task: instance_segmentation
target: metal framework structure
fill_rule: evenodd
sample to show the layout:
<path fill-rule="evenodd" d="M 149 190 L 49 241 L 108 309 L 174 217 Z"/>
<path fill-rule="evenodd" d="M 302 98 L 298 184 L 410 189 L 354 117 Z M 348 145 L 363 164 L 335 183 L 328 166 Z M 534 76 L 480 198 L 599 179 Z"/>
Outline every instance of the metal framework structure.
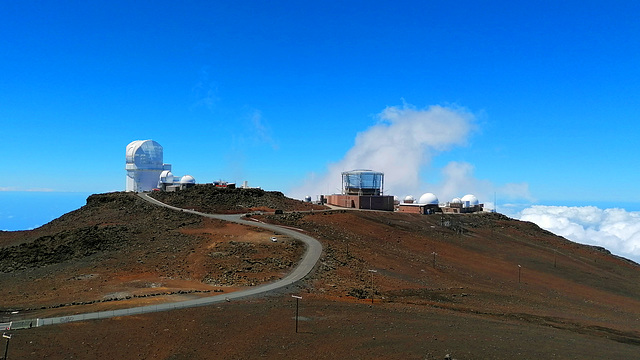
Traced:
<path fill-rule="evenodd" d="M 368 195 L 379 196 L 383 195 L 384 179 L 384 173 L 370 170 L 353 170 L 342 173 L 342 194 L 347 195 Z"/>

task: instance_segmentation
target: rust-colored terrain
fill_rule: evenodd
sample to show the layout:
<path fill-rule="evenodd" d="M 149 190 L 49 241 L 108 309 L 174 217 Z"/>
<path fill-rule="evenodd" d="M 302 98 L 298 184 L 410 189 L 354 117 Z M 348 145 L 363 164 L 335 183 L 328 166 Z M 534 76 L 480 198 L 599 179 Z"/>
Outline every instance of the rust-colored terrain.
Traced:
<path fill-rule="evenodd" d="M 313 212 L 258 216 L 259 220 L 299 228 L 322 242 L 325 250 L 317 268 L 292 294 L 301 295 L 299 333 L 295 333 L 295 303 L 289 293 L 277 293 L 266 296 L 198 308 L 14 331 L 9 355 L 20 359 L 67 358 L 251 359 L 255 358 L 330 359 L 349 357 L 359 359 L 442 359 L 448 354 L 457 359 L 585 359 L 636 358 L 640 350 L 640 266 L 598 248 L 576 244 L 526 223 L 495 214 L 428 215 L 364 211 Z M 0 233 L 0 280 L 4 295 L 0 304 L 5 311 L 30 308 L 28 314 L 69 314 L 211 295 L 215 291 L 228 291 L 281 277 L 301 256 L 303 246 L 286 238 L 274 243 L 269 240 L 273 233 L 153 206 L 130 194 L 116 193 L 91 196 L 86 206 L 34 231 Z M 180 192 L 165 201 L 188 208 L 233 210 L 231 205 L 204 204 L 215 195 L 178 199 Z M 302 210 L 308 204 L 285 206 L 281 204 L 264 209 Z M 158 294 L 169 291 L 175 294 L 137 297 L 131 295 Z M 123 298 L 118 301 L 98 301 L 110 296 Z M 86 305 L 53 306 L 76 301 Z M 35 252 L 20 248 L 27 245 L 39 250 Z M 242 209 L 262 208 L 248 203 Z"/>
<path fill-rule="evenodd" d="M 257 188 L 242 189 L 217 187 L 212 184 L 203 184 L 177 192 L 151 192 L 150 196 L 162 202 L 176 207 L 196 210 L 201 212 L 230 214 L 231 213 L 245 213 L 253 211 L 273 211 L 277 210 L 298 211 L 323 210 L 326 206 L 308 203 L 285 197 L 281 192 L 267 191 Z"/>
<path fill-rule="evenodd" d="M 0 281 L 3 293 L 0 304 L 5 316 L 0 321 L 7 320 L 6 312 L 19 311 L 20 317 L 40 317 L 63 313 L 75 313 L 152 303 L 183 300 L 190 297 L 233 291 L 239 286 L 251 286 L 279 278 L 299 260 L 303 251 L 302 245 L 283 236 L 274 244 L 270 239 L 274 234 L 264 230 L 220 221 L 152 205 L 131 193 L 110 193 L 90 196 L 85 206 L 32 231 L 0 232 Z"/>

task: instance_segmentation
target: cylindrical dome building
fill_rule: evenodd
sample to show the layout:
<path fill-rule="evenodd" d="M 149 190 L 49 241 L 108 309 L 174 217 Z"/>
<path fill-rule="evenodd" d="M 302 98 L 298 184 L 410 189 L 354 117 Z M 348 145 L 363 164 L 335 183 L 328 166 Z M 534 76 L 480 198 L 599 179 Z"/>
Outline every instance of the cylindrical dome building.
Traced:
<path fill-rule="evenodd" d="M 383 195 L 384 177 L 384 173 L 371 170 L 353 170 L 351 171 L 342 172 L 342 190 L 341 194 L 335 194 L 327 196 L 327 203 L 333 205 L 349 208 L 394 211 L 395 200 L 393 196 Z"/>
<path fill-rule="evenodd" d="M 126 150 L 126 167 L 127 174 L 126 191 L 140 192 L 149 191 L 157 187 L 160 175 L 163 170 L 168 170 L 163 163 L 163 149 L 160 144 L 152 140 L 136 140 L 127 145 Z"/>
<path fill-rule="evenodd" d="M 378 196 L 383 195 L 384 177 L 384 173 L 370 170 L 353 170 L 351 171 L 343 172 L 342 174 L 343 194 L 348 195 L 371 195 Z"/>

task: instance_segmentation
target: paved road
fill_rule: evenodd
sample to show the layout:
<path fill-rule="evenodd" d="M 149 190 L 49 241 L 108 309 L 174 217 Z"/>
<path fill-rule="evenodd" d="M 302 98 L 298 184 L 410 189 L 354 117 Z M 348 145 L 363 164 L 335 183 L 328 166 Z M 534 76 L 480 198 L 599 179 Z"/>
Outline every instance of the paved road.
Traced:
<path fill-rule="evenodd" d="M 290 273 L 283 278 L 277 281 L 235 292 L 185 301 L 138 307 L 108 311 L 96 312 L 67 316 L 28 320 L 21 322 L 26 325 L 41 326 L 95 319 L 99 319 L 179 309 L 208 305 L 269 292 L 289 286 L 303 278 L 310 273 L 319 259 L 322 251 L 322 245 L 315 239 L 292 229 L 264 223 L 244 220 L 242 215 L 226 215 L 201 213 L 193 210 L 177 208 L 163 203 L 150 197 L 146 193 L 137 194 L 146 201 L 178 211 L 183 211 L 207 217 L 263 228 L 300 240 L 306 245 L 306 250 L 298 266 Z"/>

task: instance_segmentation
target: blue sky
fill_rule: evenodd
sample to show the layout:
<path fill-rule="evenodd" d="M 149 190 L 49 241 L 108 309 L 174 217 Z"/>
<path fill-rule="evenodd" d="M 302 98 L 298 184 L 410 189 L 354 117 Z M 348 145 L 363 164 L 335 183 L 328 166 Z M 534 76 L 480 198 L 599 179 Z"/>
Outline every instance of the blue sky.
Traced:
<path fill-rule="evenodd" d="M 640 204 L 637 138 L 640 133 L 640 3 L 633 1 L 428 1 L 348 1 L 321 3 L 290 1 L 85 2 L 77 1 L 0 2 L 0 154 L 4 175 L 0 181 L 1 193 L 34 190 L 93 193 L 125 189 L 124 153 L 127 143 L 140 139 L 156 139 L 164 148 L 165 162 L 172 163 L 175 175 L 192 174 L 199 183 L 222 179 L 281 191 L 297 197 L 335 191 L 335 172 L 354 166 L 386 171 L 388 192 L 401 197 L 433 191 L 444 201 L 471 191 L 488 204 L 496 193 L 498 204 L 622 204 Z M 458 122 L 459 127 L 447 142 L 435 143 L 430 129 Z"/>

